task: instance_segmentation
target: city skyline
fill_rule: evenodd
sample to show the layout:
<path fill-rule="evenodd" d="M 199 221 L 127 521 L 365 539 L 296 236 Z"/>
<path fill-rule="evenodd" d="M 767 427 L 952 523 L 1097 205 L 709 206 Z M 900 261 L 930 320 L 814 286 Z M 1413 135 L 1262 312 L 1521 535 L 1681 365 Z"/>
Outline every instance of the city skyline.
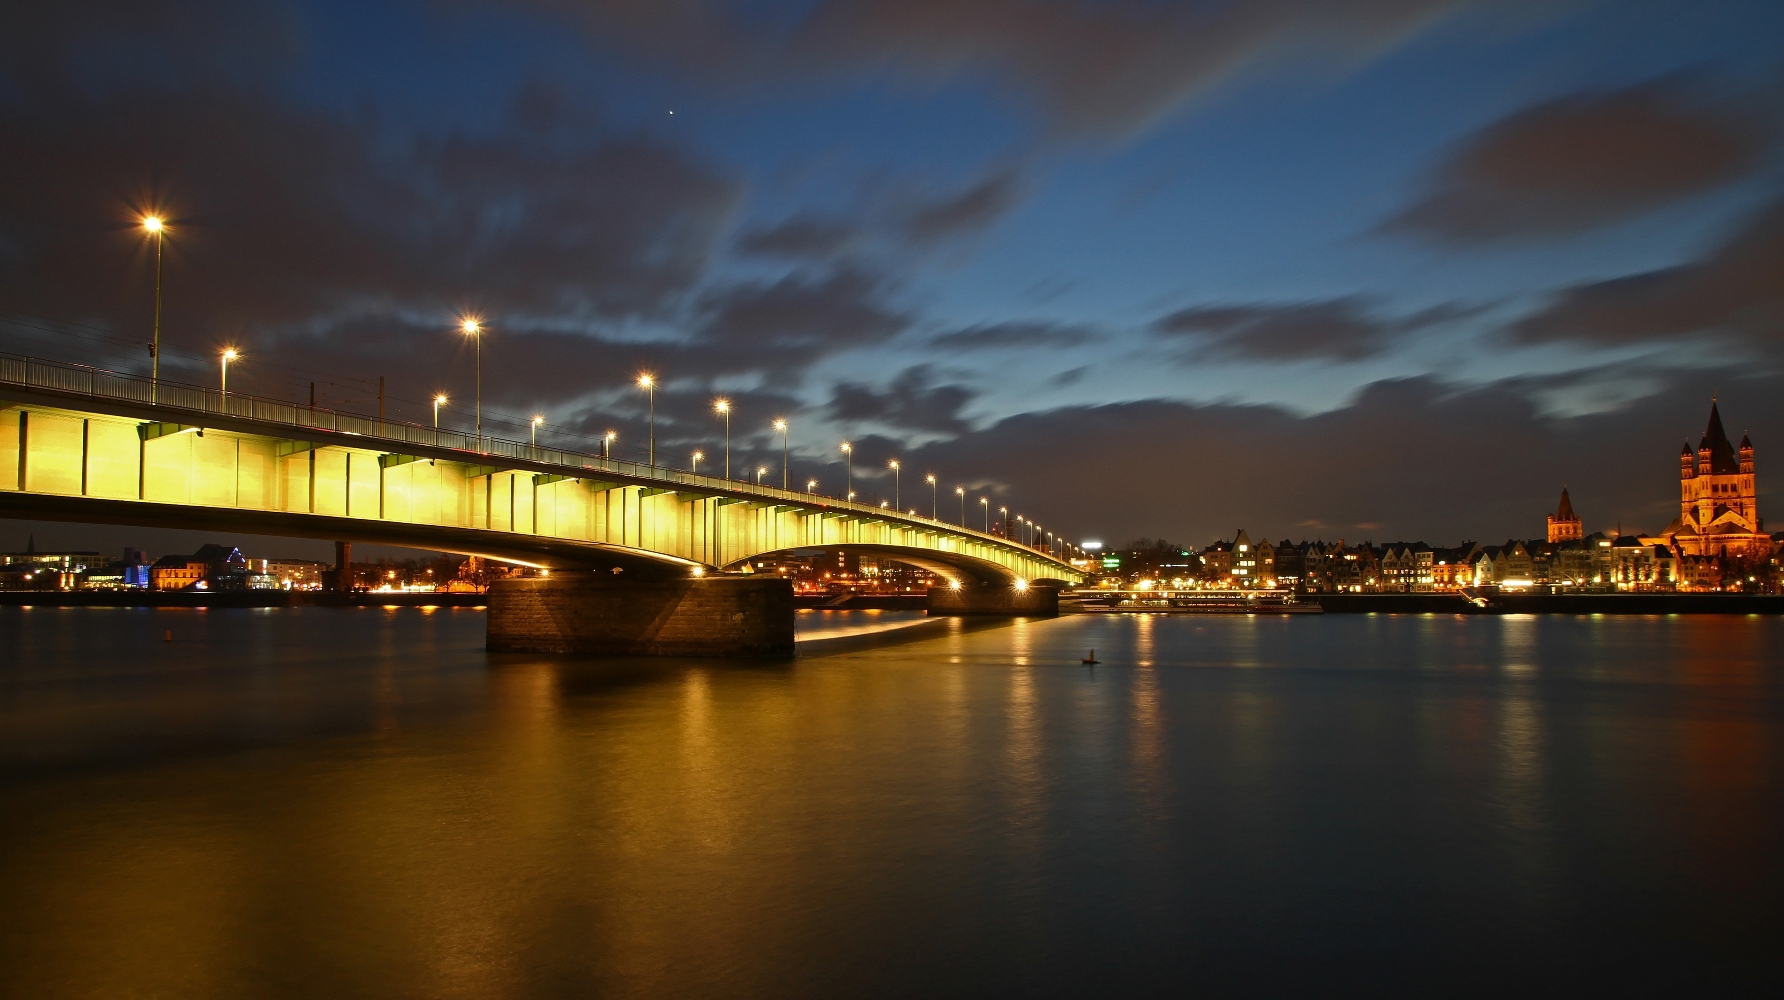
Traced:
<path fill-rule="evenodd" d="M 610 428 L 623 455 L 642 455 L 649 435 L 639 372 L 657 374 L 656 433 L 663 465 L 723 453 L 715 397 L 732 401 L 737 466 L 778 470 L 785 440 L 793 480 L 841 493 L 849 441 L 857 490 L 891 498 L 891 459 L 1083 537 L 1220 537 L 1238 524 L 1271 525 L 1271 537 L 1511 537 L 1566 484 L 1597 526 L 1667 523 L 1673 468 L 1656 444 L 1695 434 L 1704 400 L 1719 394 L 1735 434 L 1778 426 L 1779 212 L 1777 9 L 1765 4 L 1586 3 L 1561 10 L 1489 4 L 1280 4 L 1241 22 L 1189 7 L 1048 4 L 1025 26 L 1002 4 L 979 5 L 984 22 L 864 2 L 826 2 L 758 20 L 699 4 L 627 19 L 605 4 L 210 3 L 192 0 L 93 18 L 34 10 L 8 41 L 7 162 L 0 217 L 13 250 L 0 265 L 4 349 L 146 370 L 153 262 L 139 216 L 167 214 L 167 377 L 210 384 L 227 347 L 231 389 L 298 400 L 317 382 L 323 404 L 369 412 L 382 377 L 392 416 L 426 424 L 438 393 L 446 423 L 468 429 L 474 398 L 505 436 L 524 440 L 535 413 L 544 439 L 591 452 Z M 459 323 L 469 314 L 487 324 L 482 392 Z"/>

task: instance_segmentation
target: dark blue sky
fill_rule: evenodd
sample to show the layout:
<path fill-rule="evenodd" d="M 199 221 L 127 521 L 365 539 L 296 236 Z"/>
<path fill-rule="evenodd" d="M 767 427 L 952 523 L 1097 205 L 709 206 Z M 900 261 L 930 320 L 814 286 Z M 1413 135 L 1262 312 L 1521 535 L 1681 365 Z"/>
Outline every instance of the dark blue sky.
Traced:
<path fill-rule="evenodd" d="M 150 0 L 34 6 L 10 14 L 0 66 L 0 347 L 142 368 L 148 272 L 132 213 L 156 205 L 174 218 L 166 336 L 192 380 L 206 380 L 218 345 L 241 344 L 243 387 L 291 399 L 319 378 L 326 400 L 357 408 L 379 374 L 411 418 L 437 389 L 469 403 L 469 357 L 449 329 L 461 309 L 490 319 L 485 405 L 507 414 L 545 413 L 550 436 L 573 448 L 611 426 L 640 448 L 638 370 L 658 371 L 664 455 L 716 446 L 711 396 L 735 396 L 740 449 L 768 456 L 770 418 L 789 416 L 799 478 L 840 479 L 836 443 L 855 439 L 864 468 L 891 458 L 1007 500 L 1075 537 L 1160 535 L 1197 545 L 1245 525 L 1253 534 L 1455 541 L 1535 534 L 1564 481 L 1591 528 L 1661 527 L 1672 514 L 1674 457 L 1718 390 L 1731 431 L 1751 430 L 1764 460 L 1782 414 L 1776 364 L 1784 319 L 1783 4 L 1238 0 L 1223 3 L 825 0 L 786 4 L 569 0 L 304 3 Z"/>

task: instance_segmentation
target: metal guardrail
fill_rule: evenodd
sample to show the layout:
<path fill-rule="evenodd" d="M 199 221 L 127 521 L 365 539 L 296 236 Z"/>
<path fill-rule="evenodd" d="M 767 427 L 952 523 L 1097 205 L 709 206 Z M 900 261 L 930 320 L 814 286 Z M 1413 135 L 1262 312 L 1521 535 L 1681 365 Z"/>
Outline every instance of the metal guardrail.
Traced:
<path fill-rule="evenodd" d="M 567 450 L 542 448 L 526 443 L 353 414 L 163 380 L 11 354 L 0 354 L 0 384 L 9 384 L 173 410 L 181 423 L 208 416 L 218 416 L 368 438 L 384 444 L 421 446 L 464 453 L 469 464 L 485 464 L 481 459 L 504 458 L 575 470 L 582 479 L 590 471 L 712 491 L 721 491 L 857 513 L 926 530 L 942 529 L 1076 570 L 1057 556 L 998 535 L 858 502 L 614 460 Z"/>

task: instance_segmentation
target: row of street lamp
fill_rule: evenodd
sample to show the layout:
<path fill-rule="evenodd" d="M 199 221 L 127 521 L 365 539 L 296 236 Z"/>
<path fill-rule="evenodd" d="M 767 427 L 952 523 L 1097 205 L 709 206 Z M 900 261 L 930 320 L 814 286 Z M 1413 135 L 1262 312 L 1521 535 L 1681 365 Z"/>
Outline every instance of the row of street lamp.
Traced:
<path fill-rule="evenodd" d="M 167 225 L 161 217 L 149 214 L 141 220 L 142 229 L 156 240 L 156 270 L 153 336 L 149 349 L 152 361 L 151 402 L 158 402 L 162 284 L 162 245 Z M 475 429 L 478 451 L 483 447 L 481 403 L 481 350 L 485 328 L 477 317 L 462 317 L 460 331 L 475 341 Z M 654 411 L 657 381 L 653 373 L 639 375 L 636 385 L 648 395 L 649 424 L 648 467 L 657 468 Z M 1038 549 L 1044 537 L 1046 551 L 1053 551 L 1055 534 L 1019 514 L 1014 518 L 1020 533 L 1019 543 Z M 713 402 L 714 411 L 725 420 L 724 479 L 731 480 L 731 400 L 721 396 Z M 782 489 L 789 489 L 790 468 L 787 419 L 775 418 L 770 426 L 782 436 Z M 894 499 L 880 506 L 902 510 L 902 463 L 894 458 L 887 465 L 894 475 Z M 846 499 L 852 502 L 857 498 L 852 483 L 852 444 L 844 441 L 840 446 L 845 462 Z M 242 357 L 234 347 L 226 347 L 220 353 L 221 391 L 227 393 L 228 365 Z M 939 485 L 935 474 L 925 475 L 932 492 L 931 521 L 939 521 Z M 440 427 L 440 408 L 450 400 L 446 393 L 439 393 L 432 399 L 434 428 Z M 602 458 L 611 459 L 611 448 L 618 435 L 610 429 L 602 438 Z M 960 526 L 966 527 L 966 488 L 954 488 L 960 503 Z M 984 531 L 990 534 L 990 498 L 982 495 L 978 500 L 984 512 Z M 538 430 L 545 418 L 536 414 L 530 422 L 531 444 L 536 447 Z M 695 450 L 691 457 L 691 468 L 695 474 L 705 453 Z M 758 465 L 753 481 L 759 486 L 768 469 Z M 810 479 L 806 490 L 815 495 L 819 480 Z M 1008 507 L 998 507 L 1006 523 L 1010 517 Z M 907 512 L 914 517 L 917 513 L 914 508 Z"/>

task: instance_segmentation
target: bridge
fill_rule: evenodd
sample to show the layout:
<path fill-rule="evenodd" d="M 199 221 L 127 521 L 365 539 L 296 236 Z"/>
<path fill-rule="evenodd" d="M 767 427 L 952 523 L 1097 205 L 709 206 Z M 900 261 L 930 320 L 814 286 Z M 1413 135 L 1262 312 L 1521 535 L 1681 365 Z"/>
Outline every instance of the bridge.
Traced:
<path fill-rule="evenodd" d="M 1083 574 L 1053 554 L 961 525 L 854 502 L 533 445 L 51 361 L 0 354 L 0 517 L 228 531 L 395 545 L 484 557 L 543 570 L 533 577 L 498 581 L 489 594 L 490 649 L 680 654 L 781 653 L 792 649 L 791 583 L 750 574 L 751 559 L 806 546 L 869 552 L 928 570 L 948 582 L 930 593 L 932 612 L 1030 614 L 1055 610 L 1058 585 L 1081 581 Z"/>

